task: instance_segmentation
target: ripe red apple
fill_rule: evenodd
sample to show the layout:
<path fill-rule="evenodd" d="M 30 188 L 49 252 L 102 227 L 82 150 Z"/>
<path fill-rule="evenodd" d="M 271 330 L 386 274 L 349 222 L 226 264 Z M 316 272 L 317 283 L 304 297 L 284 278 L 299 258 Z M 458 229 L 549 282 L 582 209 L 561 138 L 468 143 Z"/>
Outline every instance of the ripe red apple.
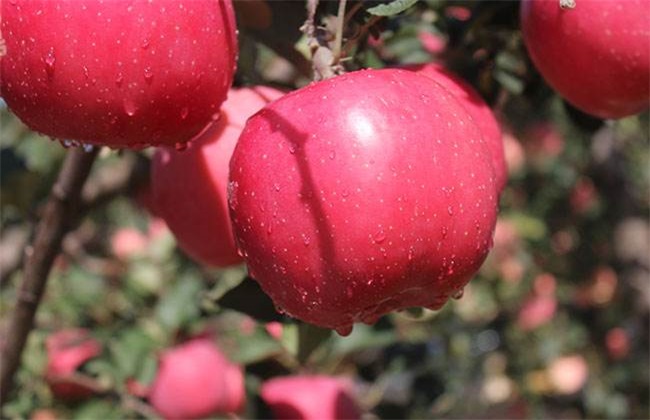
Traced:
<path fill-rule="evenodd" d="M 183 143 L 199 133 L 218 111 L 232 82 L 237 52 L 236 28 L 231 0 L 156 1 L 48 0 L 10 0 L 2 2 L 2 33 L 6 40 L 7 53 L 0 61 L 0 92 L 12 111 L 31 129 L 54 138 L 91 144 L 138 148 L 150 145 Z"/>
<path fill-rule="evenodd" d="M 479 127 L 488 146 L 491 155 L 496 177 L 496 184 L 499 192 L 503 190 L 507 182 L 508 172 L 506 164 L 502 132 L 493 112 L 471 85 L 458 76 L 447 70 L 441 65 L 434 63 L 426 63 L 428 64 L 412 65 L 405 68 L 411 70 L 428 77 L 439 83 L 445 88 L 449 90 L 464 107 Z"/>
<path fill-rule="evenodd" d="M 168 419 L 204 418 L 217 413 L 234 413 L 242 409 L 245 400 L 244 379 L 241 368 L 229 361 L 209 338 L 197 338 L 166 351 L 161 357 L 158 371 L 150 389 L 149 400 L 152 406 L 163 416 Z"/>
<path fill-rule="evenodd" d="M 344 378 L 319 375 L 303 375 L 301 376 L 278 377 L 265 382 L 261 389 L 261 397 L 271 410 L 276 419 L 328 420 L 347 419 L 360 419 L 361 411 L 354 398 L 353 385 L 348 379 Z"/>
<path fill-rule="evenodd" d="M 650 29 L 650 3 L 646 0 L 627 0 L 623 2 L 616 0 L 577 0 L 575 8 L 562 9 L 558 0 L 523 0 L 521 7 L 521 22 L 524 39 L 532 60 L 546 81 L 564 98 L 582 111 L 603 118 L 619 118 L 635 114 L 647 109 L 650 103 Z"/>
<path fill-rule="evenodd" d="M 54 395 L 60 399 L 75 400 L 91 396 L 95 391 L 91 388 L 70 378 L 78 368 L 89 360 L 99 355 L 102 350 L 101 344 L 90 336 L 89 331 L 82 329 L 65 329 L 50 335 L 46 340 L 47 364 L 45 377 Z"/>
<path fill-rule="evenodd" d="M 459 294 L 483 261 L 489 249 L 496 218 L 497 196 L 490 155 L 479 129 L 464 108 L 446 89 L 422 76 L 402 69 L 357 71 L 302 88 L 270 104 L 249 119 L 232 156 L 230 170 L 229 201 L 235 236 L 252 275 L 283 312 L 316 325 L 335 329 L 342 334 L 350 333 L 353 322 L 374 323 L 382 314 L 412 306 L 440 308 L 451 295 Z"/>
<path fill-rule="evenodd" d="M 228 100 L 224 103 L 220 120 L 190 144 L 187 150 L 179 151 L 169 148 L 159 148 L 153 158 L 151 173 L 152 203 L 159 216 L 165 220 L 183 250 L 196 260 L 204 264 L 214 266 L 227 266 L 241 262 L 242 258 L 237 254 L 228 213 L 227 193 L 229 162 L 239 136 L 248 118 L 269 102 L 283 95 L 281 91 L 268 87 L 254 87 L 252 88 L 234 89 L 230 91 Z"/>

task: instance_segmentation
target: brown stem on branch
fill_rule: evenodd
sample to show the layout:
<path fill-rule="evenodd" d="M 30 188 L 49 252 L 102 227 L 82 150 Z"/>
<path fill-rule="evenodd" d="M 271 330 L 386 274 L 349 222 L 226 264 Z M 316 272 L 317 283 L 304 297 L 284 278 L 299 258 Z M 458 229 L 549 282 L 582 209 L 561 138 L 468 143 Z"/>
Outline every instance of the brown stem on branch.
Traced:
<path fill-rule="evenodd" d="M 338 9 L 337 20 L 335 38 L 333 50 L 333 64 L 335 65 L 339 63 L 341 58 L 342 47 L 343 29 L 345 25 L 345 13 L 347 0 L 339 0 L 339 7 Z"/>
<path fill-rule="evenodd" d="M 0 352 L 0 406 L 6 402 L 12 390 L 14 375 L 20 365 L 22 353 L 28 336 L 33 326 L 36 312 L 45 288 L 47 278 L 55 258 L 59 252 L 64 235 L 73 228 L 79 212 L 82 187 L 89 174 L 98 151 L 97 147 L 88 153 L 80 148 L 71 149 L 66 156 L 57 179 L 52 189 L 36 231 L 32 245 L 27 247 L 21 284 L 18 291 L 15 306 L 8 323 L 8 330 L 2 341 Z"/>

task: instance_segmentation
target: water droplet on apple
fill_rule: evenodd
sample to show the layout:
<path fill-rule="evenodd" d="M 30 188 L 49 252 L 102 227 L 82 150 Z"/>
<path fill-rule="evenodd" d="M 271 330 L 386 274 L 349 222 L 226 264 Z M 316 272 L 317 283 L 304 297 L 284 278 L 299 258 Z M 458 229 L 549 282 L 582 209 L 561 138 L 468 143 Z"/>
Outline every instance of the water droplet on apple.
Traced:
<path fill-rule="evenodd" d="M 386 237 L 386 235 L 383 230 L 383 229 L 382 228 L 373 235 L 373 239 L 376 244 L 379 244 L 385 241 Z"/>
<path fill-rule="evenodd" d="M 460 299 L 463 297 L 464 293 L 464 289 L 462 288 L 452 293 L 451 297 L 456 300 Z"/>
<path fill-rule="evenodd" d="M 151 83 L 153 79 L 153 73 L 151 68 L 150 67 L 146 67 L 144 70 L 144 78 L 147 83 Z"/>
<path fill-rule="evenodd" d="M 126 97 L 123 102 L 124 110 L 127 115 L 131 117 L 134 116 L 137 110 L 134 102 Z"/>
<path fill-rule="evenodd" d="M 180 112 L 180 116 L 182 120 L 185 120 L 189 114 L 189 108 L 187 107 L 183 107 Z"/>
<path fill-rule="evenodd" d="M 187 149 L 188 147 L 188 142 L 176 142 L 174 146 L 176 151 L 183 151 Z"/>
<path fill-rule="evenodd" d="M 145 38 L 142 42 L 141 44 L 141 48 L 146 50 L 149 47 L 150 43 L 149 39 Z"/>
<path fill-rule="evenodd" d="M 52 77 L 54 73 L 55 67 L 56 58 L 55 56 L 54 49 L 51 47 L 48 51 L 43 59 L 45 65 L 45 69 L 48 76 L 48 77 Z"/>
<path fill-rule="evenodd" d="M 124 78 L 123 77 L 122 73 L 118 73 L 118 74 L 115 81 L 117 87 L 121 87 L 123 83 Z"/>
<path fill-rule="evenodd" d="M 350 335 L 353 329 L 352 323 L 347 325 L 339 326 L 335 328 L 335 330 L 340 336 L 344 337 Z"/>

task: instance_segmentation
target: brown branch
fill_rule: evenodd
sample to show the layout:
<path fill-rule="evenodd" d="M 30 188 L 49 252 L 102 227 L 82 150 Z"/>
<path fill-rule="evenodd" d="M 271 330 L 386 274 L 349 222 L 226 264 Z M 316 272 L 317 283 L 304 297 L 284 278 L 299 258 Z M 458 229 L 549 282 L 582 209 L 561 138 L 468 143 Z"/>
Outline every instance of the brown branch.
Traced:
<path fill-rule="evenodd" d="M 80 148 L 71 149 L 66 156 L 56 182 L 52 188 L 41 219 L 37 227 L 32 245 L 26 248 L 22 282 L 19 288 L 14 309 L 10 316 L 7 334 L 2 341 L 0 364 L 0 406 L 5 403 L 12 390 L 14 375 L 18 368 L 27 338 L 33 326 L 35 314 L 44 291 L 47 278 L 55 258 L 59 252 L 64 235 L 72 229 L 78 217 L 82 187 L 88 176 L 98 151 L 96 146 L 92 151 L 86 152 Z"/>

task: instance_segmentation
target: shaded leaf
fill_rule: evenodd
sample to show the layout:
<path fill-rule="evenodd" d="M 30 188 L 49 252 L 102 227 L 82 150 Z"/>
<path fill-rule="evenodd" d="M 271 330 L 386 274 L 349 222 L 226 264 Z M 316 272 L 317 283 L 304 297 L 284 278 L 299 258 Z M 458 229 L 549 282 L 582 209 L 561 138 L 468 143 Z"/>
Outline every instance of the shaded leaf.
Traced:
<path fill-rule="evenodd" d="M 368 9 L 367 11 L 371 14 L 378 16 L 390 16 L 395 15 L 404 11 L 414 5 L 419 0 L 395 0 L 387 4 L 382 4 Z"/>
<path fill-rule="evenodd" d="M 240 284 L 227 292 L 219 299 L 218 304 L 222 307 L 235 310 L 246 314 L 260 321 L 267 322 L 283 320 L 285 317 L 276 311 L 272 301 L 263 291 L 257 282 L 247 276 Z"/>

